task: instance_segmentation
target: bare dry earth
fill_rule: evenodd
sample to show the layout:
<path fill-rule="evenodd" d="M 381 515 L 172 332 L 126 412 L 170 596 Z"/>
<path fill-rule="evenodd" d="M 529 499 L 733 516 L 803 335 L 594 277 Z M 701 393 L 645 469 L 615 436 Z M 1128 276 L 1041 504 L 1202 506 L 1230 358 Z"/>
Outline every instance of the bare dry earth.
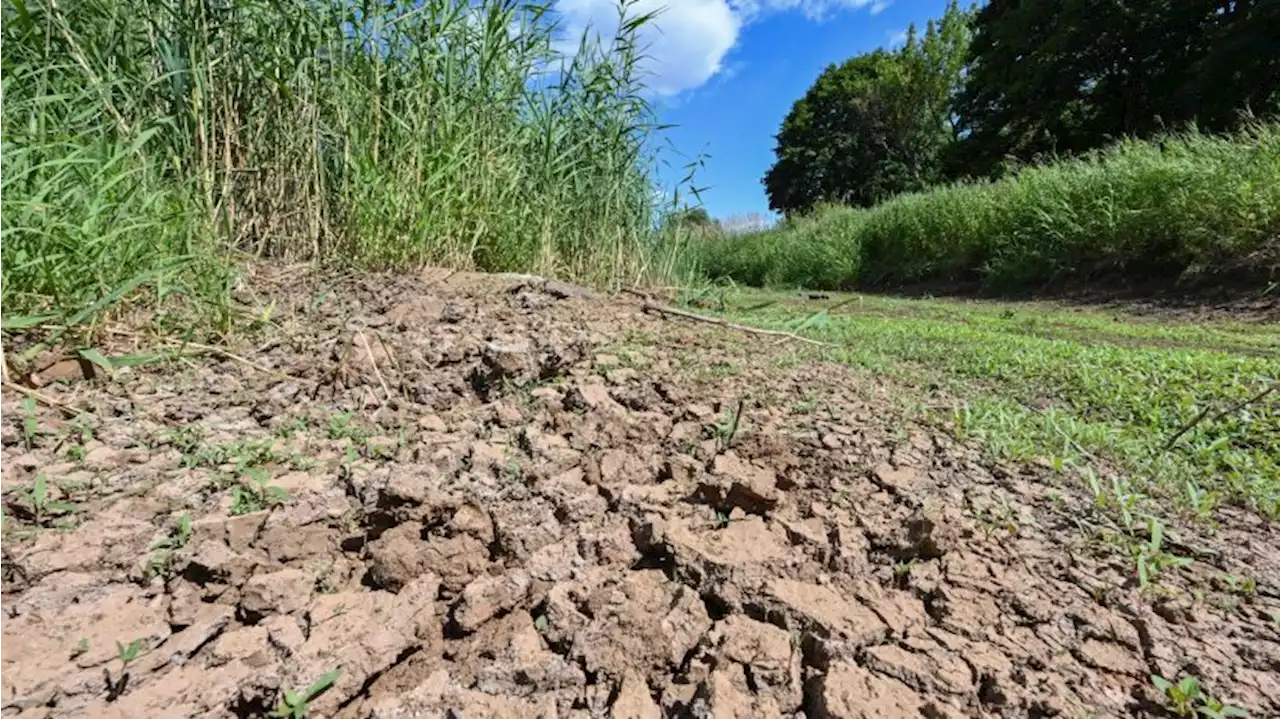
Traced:
<path fill-rule="evenodd" d="M 255 365 L 210 356 L 42 390 L 101 418 L 82 459 L 65 459 L 72 423 L 41 406 L 34 449 L 25 447 L 20 396 L 4 394 L 3 715 L 25 717 L 261 716 L 335 667 L 343 672 L 311 705 L 312 717 L 890 717 L 1166 715 L 1148 676 L 1195 674 L 1212 692 L 1261 716 L 1280 716 L 1279 541 L 1273 527 L 1247 516 L 1213 536 L 1186 529 L 1176 536 L 1201 559 L 1153 596 L 1135 590 L 1131 560 L 1087 543 L 1089 507 L 1075 481 L 1043 469 L 995 465 L 939 430 L 902 421 L 895 388 L 821 359 L 821 350 L 646 315 L 627 301 L 579 296 L 573 288 L 513 279 L 439 274 L 337 283 L 307 276 L 273 293 L 278 329 L 265 344 L 240 350 Z M 41 472 L 58 498 L 78 503 L 73 527 L 34 529 L 17 496 Z M 256 475 L 287 491 L 287 500 L 268 509 L 234 516 L 229 478 L 251 483 Z M 1212 576 L 1226 570 L 1257 578 L 1260 590 L 1245 599 L 1214 592 Z M 107 691 L 122 674 L 117 647 L 139 639 L 145 647 L 122 691 Z M 152 545 L 172 535 L 183 513 L 192 518 L 192 536 L 167 558 Z M 247 460 L 211 448 L 258 440 L 270 449 Z M 743 415 L 727 449 L 725 421 L 741 399 Z"/>

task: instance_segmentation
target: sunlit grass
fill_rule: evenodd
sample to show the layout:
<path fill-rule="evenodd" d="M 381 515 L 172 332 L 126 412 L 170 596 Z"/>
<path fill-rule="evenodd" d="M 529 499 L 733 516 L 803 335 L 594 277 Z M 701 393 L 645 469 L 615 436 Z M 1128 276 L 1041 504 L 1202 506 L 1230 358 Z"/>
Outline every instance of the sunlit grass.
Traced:
<path fill-rule="evenodd" d="M 768 231 L 711 238 L 699 243 L 699 261 L 707 276 L 754 286 L 785 286 L 818 289 L 849 289 L 926 282 L 976 282 L 990 291 L 1007 291 L 1102 276 L 1173 280 L 1186 271 L 1208 273 L 1245 263 L 1255 253 L 1273 252 L 1280 223 L 1280 124 L 1253 124 L 1233 137 L 1212 137 L 1193 133 L 1146 141 L 1124 141 L 1093 156 L 1029 167 L 997 182 L 959 184 L 897 197 L 867 210 L 831 207 Z"/>
<path fill-rule="evenodd" d="M 125 297 L 151 300 L 185 297 L 193 307 L 226 310 L 236 263 L 245 257 L 311 260 L 352 268 L 411 267 L 426 264 L 555 275 L 598 285 L 630 283 L 675 273 L 679 244 L 657 230 L 664 208 L 655 192 L 655 122 L 644 92 L 637 35 L 648 17 L 634 14 L 601 43 L 586 35 L 567 53 L 548 5 L 482 0 L 371 3 L 233 0 L 226 3 L 9 0 L 3 1 L 4 86 L 3 121 L 3 304 L 6 321 L 49 313 L 62 322 Z"/>
<path fill-rule="evenodd" d="M 1221 503 L 1248 506 L 1267 516 L 1280 516 L 1280 395 L 1275 393 L 1218 418 L 1217 414 L 1253 397 L 1280 377 L 1280 329 L 1265 325 L 1157 322 L 1098 312 L 1072 312 L 1026 303 L 1013 304 L 861 298 L 825 315 L 814 315 L 822 306 L 776 294 L 750 293 L 730 298 L 728 307 L 748 307 L 773 298 L 781 301 L 754 311 L 729 310 L 736 320 L 770 328 L 788 328 L 839 345 L 830 356 L 919 389 L 936 387 L 955 401 L 948 417 L 961 434 L 975 439 L 997 454 L 1018 460 L 1081 468 L 1104 461 L 1124 469 L 1135 483 L 1170 504 L 1206 517 Z M 1210 415 L 1168 446 L 1169 441 L 1208 407 Z M 847 298 L 833 297 L 820 303 L 830 306 Z"/>

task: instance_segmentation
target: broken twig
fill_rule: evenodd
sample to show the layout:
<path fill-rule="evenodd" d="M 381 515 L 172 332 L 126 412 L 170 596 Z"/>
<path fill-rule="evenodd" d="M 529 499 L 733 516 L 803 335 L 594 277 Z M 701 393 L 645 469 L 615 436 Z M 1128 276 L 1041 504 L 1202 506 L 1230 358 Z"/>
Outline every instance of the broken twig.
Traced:
<path fill-rule="evenodd" d="M 1276 389 L 1277 385 L 1272 384 L 1256 394 L 1244 400 L 1237 402 L 1214 416 L 1208 421 L 1215 422 L 1242 409 L 1247 406 L 1260 401 Z M 1162 450 L 1166 452 L 1174 447 L 1178 440 L 1204 421 L 1209 414 L 1211 407 L 1207 405 L 1203 410 L 1168 439 Z"/>
<path fill-rule="evenodd" d="M 369 343 L 363 331 L 357 331 L 357 335 L 360 339 L 364 347 L 368 359 L 373 368 L 374 373 L 378 381 L 384 392 L 387 401 L 390 401 L 392 397 L 390 390 L 379 368 L 375 359 Z"/>
<path fill-rule="evenodd" d="M 40 403 L 60 411 L 72 417 L 86 416 L 97 418 L 92 412 L 76 409 L 39 392 L 22 386 L 8 380 L 2 380 L 2 386 L 31 398 Z"/>
<path fill-rule="evenodd" d="M 837 345 L 807 338 L 789 332 L 751 327 L 708 316 L 701 315 L 656 304 L 646 299 L 641 307 L 643 311 L 664 315 L 673 316 L 724 327 L 746 333 L 760 335 L 778 337 L 822 347 L 836 347 Z"/>

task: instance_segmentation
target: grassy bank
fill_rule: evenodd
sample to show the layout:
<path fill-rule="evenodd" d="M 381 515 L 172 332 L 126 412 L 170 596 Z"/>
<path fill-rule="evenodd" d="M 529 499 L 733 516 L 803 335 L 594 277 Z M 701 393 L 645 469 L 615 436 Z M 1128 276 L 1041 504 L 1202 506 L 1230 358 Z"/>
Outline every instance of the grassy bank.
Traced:
<path fill-rule="evenodd" d="M 374 268 L 432 263 L 497 271 L 531 271 L 600 284 L 668 274 L 677 255 L 657 232 L 650 135 L 653 123 L 637 71 L 636 35 L 644 17 L 624 24 L 610 44 L 584 42 L 566 55 L 547 13 L 504 0 L 365 3 L 236 0 L 214 5 L 173 0 L 3 1 L 4 81 L 3 87 L 3 306 L 6 319 L 50 313 L 60 320 L 88 318 L 121 298 L 187 298 L 199 306 L 225 310 L 234 267 L 241 257 L 265 257 Z"/>
<path fill-rule="evenodd" d="M 1280 124 L 1258 124 L 1231 138 L 1184 134 L 1153 142 L 1126 141 L 1094 156 L 1025 169 L 994 183 L 961 184 L 899 197 L 867 210 L 830 208 L 761 233 L 714 238 L 699 245 L 698 258 L 707 275 L 747 284 L 836 289 L 887 287 L 920 282 L 976 282 L 989 291 L 1022 290 L 1060 281 L 1122 275 L 1128 280 L 1174 279 L 1187 270 L 1214 272 L 1248 262 L 1255 253 L 1269 253 L 1274 264 L 1280 235 Z"/>
<path fill-rule="evenodd" d="M 1095 311 L 1065 311 L 1035 303 L 903 300 L 862 296 L 825 315 L 814 311 L 850 298 L 836 297 L 815 304 L 784 294 L 751 292 L 728 295 L 725 312 L 739 322 L 775 329 L 787 329 L 837 345 L 828 355 L 915 390 L 920 402 L 940 391 L 949 400 L 938 416 L 997 455 L 1105 477 L 1107 466 L 1122 469 L 1114 481 L 1103 478 L 1094 489 L 1099 501 L 1133 509 L 1132 503 L 1149 496 L 1187 513 L 1211 520 L 1221 505 L 1248 506 L 1271 518 L 1280 515 L 1280 388 L 1250 403 L 1280 376 L 1280 330 L 1265 325 L 1140 319 Z"/>

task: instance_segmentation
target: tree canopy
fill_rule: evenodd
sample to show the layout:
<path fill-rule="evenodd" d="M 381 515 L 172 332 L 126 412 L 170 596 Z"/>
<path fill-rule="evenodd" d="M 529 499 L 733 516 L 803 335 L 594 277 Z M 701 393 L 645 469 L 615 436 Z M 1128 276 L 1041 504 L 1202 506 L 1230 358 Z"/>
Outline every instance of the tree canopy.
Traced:
<path fill-rule="evenodd" d="M 822 202 L 838 202 L 861 206 L 870 205 L 898 193 L 926 187 L 941 180 L 941 155 L 954 137 L 950 109 L 952 96 L 959 84 L 968 42 L 967 17 L 953 1 L 942 20 L 929 23 L 922 37 L 912 26 L 903 46 L 895 51 L 877 50 L 828 67 L 789 112 L 776 139 L 777 160 L 763 179 L 772 209 L 788 214 L 805 211 Z"/>
<path fill-rule="evenodd" d="M 967 81 L 955 107 L 965 139 L 956 147 L 955 174 L 989 175 L 1005 157 L 1028 161 L 1051 154 L 1071 154 L 1097 148 L 1126 136 L 1146 137 L 1194 122 L 1203 130 L 1220 131 L 1235 127 L 1243 109 L 1261 113 L 1275 109 L 1280 78 L 1280 55 L 1274 43 L 1280 36 L 1280 3 L 1251 0 L 1065 0 L 1058 2 L 991 0 L 974 15 Z"/>
<path fill-rule="evenodd" d="M 828 67 L 787 115 L 776 138 L 776 160 L 763 179 L 771 209 L 790 215 L 827 202 L 864 206 L 957 177 L 984 177 L 999 174 L 1006 161 L 1028 162 L 1100 148 L 1123 137 L 1147 137 L 1193 124 L 1209 133 L 1234 129 L 1246 114 L 1269 115 L 1280 111 L 1280 3 L 1275 0 L 989 0 L 973 12 L 963 12 L 953 0 L 942 19 L 930 23 L 921 37 L 912 29 L 905 44 L 895 51 L 877 50 Z"/>

